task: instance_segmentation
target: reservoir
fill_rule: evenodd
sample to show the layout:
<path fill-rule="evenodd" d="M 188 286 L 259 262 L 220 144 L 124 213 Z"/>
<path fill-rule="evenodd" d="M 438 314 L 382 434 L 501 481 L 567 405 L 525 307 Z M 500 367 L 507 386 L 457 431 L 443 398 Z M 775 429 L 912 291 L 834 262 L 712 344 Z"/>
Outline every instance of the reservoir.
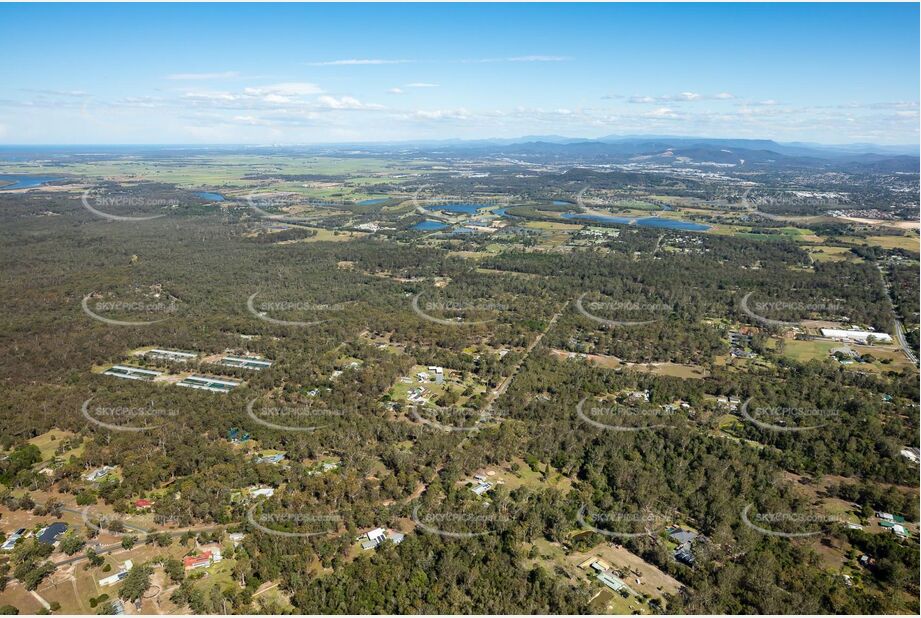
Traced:
<path fill-rule="evenodd" d="M 447 204 L 441 204 L 426 206 L 429 210 L 436 210 L 457 213 L 473 214 L 480 210 L 488 207 L 488 204 L 458 203 L 449 203 Z"/>
<path fill-rule="evenodd" d="M 357 204 L 362 206 L 379 204 L 387 201 L 388 198 L 375 198 L 362 200 L 357 202 Z"/>
<path fill-rule="evenodd" d="M 23 189 L 37 187 L 52 181 L 61 180 L 57 177 L 41 176 L 19 175 L 8 175 L 0 174 L 0 191 L 6 190 Z"/>
<path fill-rule="evenodd" d="M 449 227 L 445 224 L 437 221 L 427 220 L 416 224 L 411 229 L 415 230 L 426 231 L 431 231 L 440 230 Z"/>
<path fill-rule="evenodd" d="M 220 202 L 225 200 L 224 196 L 219 193 L 209 192 L 198 192 L 194 195 L 208 201 Z"/>
<path fill-rule="evenodd" d="M 703 231 L 708 230 L 710 226 L 696 223 L 672 219 L 668 219 L 659 217 L 648 217 L 644 218 L 635 219 L 636 225 L 640 226 L 687 231 Z M 576 213 L 567 213 L 562 215 L 562 218 L 620 224 L 630 224 L 634 219 L 626 217 L 607 216 Z"/>

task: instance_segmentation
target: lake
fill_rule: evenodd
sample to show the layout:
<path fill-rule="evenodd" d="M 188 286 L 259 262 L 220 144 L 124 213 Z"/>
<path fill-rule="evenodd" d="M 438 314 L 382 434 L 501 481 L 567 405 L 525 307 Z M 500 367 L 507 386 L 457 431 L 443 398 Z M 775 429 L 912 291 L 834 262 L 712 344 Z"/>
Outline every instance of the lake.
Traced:
<path fill-rule="evenodd" d="M 566 201 L 560 200 L 553 200 L 552 203 L 555 206 L 572 206 L 573 204 L 574 203 Z"/>
<path fill-rule="evenodd" d="M 195 195 L 199 197 L 208 201 L 213 201 L 218 202 L 226 200 L 223 195 L 219 193 L 209 192 L 197 192 Z"/>
<path fill-rule="evenodd" d="M 445 224 L 437 221 L 425 220 L 413 226 L 411 229 L 423 231 L 432 231 L 439 230 L 449 227 Z"/>
<path fill-rule="evenodd" d="M 635 219 L 635 223 L 639 226 L 688 231 L 704 231 L 710 229 L 710 226 L 696 223 L 672 219 L 668 219 L 659 217 L 648 217 L 644 218 Z M 629 224 L 634 219 L 626 217 L 607 216 L 578 213 L 566 213 L 561 216 L 565 219 L 572 219 L 603 222 L 604 223 Z"/>
<path fill-rule="evenodd" d="M 357 202 L 357 204 L 362 206 L 379 204 L 385 202 L 390 198 L 374 198 L 362 200 Z"/>
<path fill-rule="evenodd" d="M 47 183 L 62 179 L 55 177 L 23 175 L 8 175 L 0 174 L 0 183 L 5 183 L 10 182 L 13 184 L 4 184 L 0 187 L 0 191 L 7 190 L 21 189 L 37 187 Z"/>
<path fill-rule="evenodd" d="M 430 210 L 437 210 L 455 213 L 460 213 L 473 214 L 480 210 L 490 206 L 486 204 L 460 203 L 448 203 L 446 204 L 424 206 Z"/>

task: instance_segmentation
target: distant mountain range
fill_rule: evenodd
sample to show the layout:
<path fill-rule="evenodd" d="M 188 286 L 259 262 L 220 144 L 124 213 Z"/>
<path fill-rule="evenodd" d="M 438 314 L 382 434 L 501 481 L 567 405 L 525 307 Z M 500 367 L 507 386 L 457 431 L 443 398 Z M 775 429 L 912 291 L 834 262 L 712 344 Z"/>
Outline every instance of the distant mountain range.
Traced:
<path fill-rule="evenodd" d="M 638 164 L 740 170 L 799 169 L 841 171 L 857 173 L 919 173 L 919 146 L 859 144 L 829 145 L 800 142 L 783 143 L 764 139 L 732 139 L 645 135 L 627 136 L 607 136 L 595 139 L 575 138 L 553 135 L 535 135 L 512 139 L 444 140 L 419 140 L 383 143 L 346 143 L 303 145 L 133 145 L 33 146 L 0 146 L 0 160 L 16 160 L 45 153 L 54 157 L 103 157 L 107 154 L 125 155 L 134 152 L 167 156 L 195 151 L 300 152 L 354 155 L 369 154 L 415 154 L 450 157 L 507 157 L 539 163 Z"/>
<path fill-rule="evenodd" d="M 791 168 L 825 168 L 859 172 L 919 172 L 918 146 L 880 146 L 869 144 L 825 145 L 798 142 L 782 143 L 771 140 L 745 139 L 726 139 L 662 136 L 608 136 L 596 139 L 573 139 L 560 136 L 528 136 L 518 139 L 474 140 L 453 140 L 404 144 L 423 150 L 463 156 L 504 156 L 536 161 L 575 160 L 592 162 L 666 164 L 676 166 L 732 166 L 736 168 L 768 167 Z"/>

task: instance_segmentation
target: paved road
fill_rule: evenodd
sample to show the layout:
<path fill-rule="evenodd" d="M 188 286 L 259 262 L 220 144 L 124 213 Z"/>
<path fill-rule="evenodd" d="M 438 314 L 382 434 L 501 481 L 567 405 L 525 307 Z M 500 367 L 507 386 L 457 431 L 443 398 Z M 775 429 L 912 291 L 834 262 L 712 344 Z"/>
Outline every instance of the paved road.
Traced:
<path fill-rule="evenodd" d="M 510 373 L 491 394 L 488 404 L 484 409 L 484 415 L 490 414 L 494 403 L 502 394 L 504 394 L 528 357 L 535 347 L 539 344 L 542 339 L 553 327 L 567 307 L 570 301 L 566 301 L 557 313 L 552 317 L 547 326 L 529 345 L 519 361 L 513 368 Z"/>
<path fill-rule="evenodd" d="M 904 327 L 895 310 L 895 303 L 891 292 L 890 285 L 886 277 L 883 269 L 881 265 L 877 263 L 878 269 L 893 312 L 893 317 L 895 324 L 895 330 L 896 338 L 901 348 L 912 364 L 918 365 L 918 359 L 906 338 Z"/>
<path fill-rule="evenodd" d="M 153 531 L 137 526 L 124 522 L 122 522 L 125 529 L 145 534 L 149 534 Z M 61 510 L 64 512 L 80 515 L 82 517 L 86 511 L 64 507 Z"/>
<path fill-rule="evenodd" d="M 165 533 L 171 536 L 180 536 L 188 532 L 201 532 L 210 531 L 226 527 L 233 524 L 213 525 L 193 527 L 188 527 L 171 530 L 162 530 L 158 531 L 146 529 L 135 525 L 123 522 L 125 529 L 129 531 L 136 532 L 140 534 Z M 84 552 L 68 558 L 54 563 L 56 567 L 75 563 L 87 558 Z M 102 546 L 95 548 L 96 554 L 104 554 L 122 548 L 121 542 Z M 85 512 L 82 510 L 65 507 L 60 510 L 65 512 L 80 515 L 82 518 Z"/>

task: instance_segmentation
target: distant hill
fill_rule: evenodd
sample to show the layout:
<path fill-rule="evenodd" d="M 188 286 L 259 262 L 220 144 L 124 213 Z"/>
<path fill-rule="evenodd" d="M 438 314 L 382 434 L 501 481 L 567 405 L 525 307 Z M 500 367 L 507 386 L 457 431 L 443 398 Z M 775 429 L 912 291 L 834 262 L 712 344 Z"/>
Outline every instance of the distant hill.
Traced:
<path fill-rule="evenodd" d="M 784 144 L 769 140 L 688 138 L 684 137 L 621 137 L 609 136 L 594 140 L 565 141 L 555 136 L 551 138 L 515 141 L 489 140 L 443 144 L 441 149 L 470 156 L 503 156 L 538 161 L 580 160 L 591 163 L 602 161 L 614 163 L 658 163 L 679 166 L 703 166 L 707 165 L 740 167 L 815 168 L 838 169 L 855 172 L 918 172 L 920 163 L 917 155 L 896 154 L 892 152 L 860 152 L 853 148 L 799 144 Z"/>

